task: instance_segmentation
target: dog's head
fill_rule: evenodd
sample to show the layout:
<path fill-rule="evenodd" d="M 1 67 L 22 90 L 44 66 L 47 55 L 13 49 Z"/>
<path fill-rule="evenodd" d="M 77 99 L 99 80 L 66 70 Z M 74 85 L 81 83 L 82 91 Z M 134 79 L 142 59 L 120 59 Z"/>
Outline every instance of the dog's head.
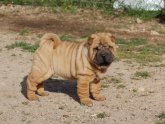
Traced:
<path fill-rule="evenodd" d="M 103 72 L 107 70 L 106 69 L 110 66 L 114 59 L 116 49 L 115 42 L 115 37 L 110 33 L 95 33 L 97 34 L 93 34 L 88 38 L 87 45 L 89 46 L 88 49 L 89 53 L 87 54 L 89 54 L 89 58 L 92 63 L 95 67 Z"/>

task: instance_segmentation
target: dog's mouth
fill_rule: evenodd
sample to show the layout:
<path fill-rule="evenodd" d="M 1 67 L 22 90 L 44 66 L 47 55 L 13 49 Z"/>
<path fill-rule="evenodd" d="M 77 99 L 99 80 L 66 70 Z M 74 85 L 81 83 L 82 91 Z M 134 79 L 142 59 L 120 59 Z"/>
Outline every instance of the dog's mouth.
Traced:
<path fill-rule="evenodd" d="M 105 50 L 98 50 L 94 58 L 94 64 L 101 70 L 105 70 L 110 66 L 114 59 L 114 57 L 113 53 L 109 50 L 103 49 Z"/>

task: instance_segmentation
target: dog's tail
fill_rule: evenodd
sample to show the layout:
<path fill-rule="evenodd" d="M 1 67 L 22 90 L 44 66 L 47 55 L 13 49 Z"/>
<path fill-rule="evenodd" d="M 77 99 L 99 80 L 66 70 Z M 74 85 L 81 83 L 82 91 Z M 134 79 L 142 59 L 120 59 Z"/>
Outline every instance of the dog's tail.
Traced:
<path fill-rule="evenodd" d="M 57 37 L 59 36 L 53 33 L 48 33 L 46 34 L 42 37 L 40 42 L 39 45 L 40 46 L 44 45 L 45 44 L 50 44 L 48 45 L 52 44 L 54 49 L 55 48 L 61 43 L 61 41 L 59 37 Z"/>

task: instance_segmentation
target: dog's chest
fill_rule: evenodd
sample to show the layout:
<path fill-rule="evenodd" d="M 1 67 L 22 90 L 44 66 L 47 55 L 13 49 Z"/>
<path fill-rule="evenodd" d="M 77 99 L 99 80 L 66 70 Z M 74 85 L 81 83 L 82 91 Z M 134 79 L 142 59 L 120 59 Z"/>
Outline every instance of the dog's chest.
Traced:
<path fill-rule="evenodd" d="M 92 82 L 97 83 L 101 80 L 104 75 L 105 74 L 99 73 L 101 72 L 96 72 L 94 78 L 93 76 Z"/>

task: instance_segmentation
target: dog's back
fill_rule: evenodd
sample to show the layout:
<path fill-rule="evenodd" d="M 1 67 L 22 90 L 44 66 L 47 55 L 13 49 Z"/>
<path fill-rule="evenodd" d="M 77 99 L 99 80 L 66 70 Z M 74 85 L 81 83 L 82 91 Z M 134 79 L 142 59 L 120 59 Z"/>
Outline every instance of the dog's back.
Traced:
<path fill-rule="evenodd" d="M 61 41 L 59 37 L 55 34 L 51 33 L 45 34 L 42 38 L 39 46 L 40 46 L 38 50 L 36 52 L 36 56 L 35 54 L 34 60 L 34 62 L 36 58 L 36 62 L 38 63 L 39 59 L 42 66 L 48 65 L 50 67 L 54 74 L 58 75 L 64 78 L 71 79 L 75 79 L 78 72 L 77 71 L 79 66 L 83 67 L 82 62 L 81 60 L 83 55 L 80 54 L 85 53 L 81 51 L 84 50 L 84 45 L 82 45 L 86 42 L 83 42 L 78 44 L 73 42 Z M 48 68 L 48 67 L 45 67 L 45 69 Z"/>
<path fill-rule="evenodd" d="M 78 51 L 79 44 L 77 44 L 70 42 L 61 42 L 61 43 L 55 50 L 54 48 L 53 55 L 53 67 L 54 73 L 65 78 L 66 78 L 70 79 L 75 78 L 76 74 L 76 62 Z"/>

